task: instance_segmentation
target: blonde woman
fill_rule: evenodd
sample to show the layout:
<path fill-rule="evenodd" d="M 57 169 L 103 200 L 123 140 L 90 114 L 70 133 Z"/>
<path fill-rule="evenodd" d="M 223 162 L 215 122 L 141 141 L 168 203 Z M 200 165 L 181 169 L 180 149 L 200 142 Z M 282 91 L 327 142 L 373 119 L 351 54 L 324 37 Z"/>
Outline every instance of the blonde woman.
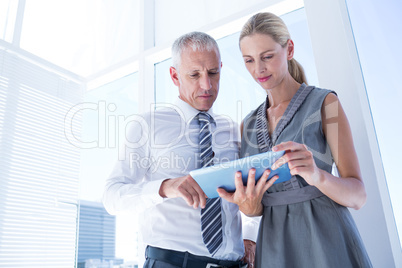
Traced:
<path fill-rule="evenodd" d="M 260 225 L 256 252 L 255 267 L 368 267 L 372 266 L 355 224 L 348 208 L 359 209 L 366 203 L 366 195 L 348 121 L 343 109 L 334 91 L 307 85 L 303 69 L 293 58 L 295 46 L 283 21 L 276 15 L 269 13 L 259 13 L 250 18 L 243 28 L 240 37 L 240 47 L 246 67 L 254 79 L 267 93 L 266 100 L 243 120 L 242 129 L 241 157 L 252 155 L 272 150 L 276 151 L 283 150 L 287 153 L 273 165 L 274 170 L 286 162 L 289 166 L 292 176 L 290 181 L 272 185 L 273 181 L 260 180 L 255 185 L 253 169 L 249 174 L 249 182 L 247 187 L 243 186 L 238 173 L 236 178 L 237 188 L 235 193 L 230 193 L 220 190 L 221 197 L 239 205 L 240 210 L 250 216 L 263 215 Z M 339 177 L 331 174 L 334 162 L 339 172 Z"/>

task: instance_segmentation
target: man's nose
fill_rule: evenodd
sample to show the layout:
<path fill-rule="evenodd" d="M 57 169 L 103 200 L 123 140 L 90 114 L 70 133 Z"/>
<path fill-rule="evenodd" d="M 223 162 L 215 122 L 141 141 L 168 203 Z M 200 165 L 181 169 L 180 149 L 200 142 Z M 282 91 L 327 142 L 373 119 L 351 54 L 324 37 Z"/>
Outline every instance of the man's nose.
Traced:
<path fill-rule="evenodd" d="M 209 76 L 207 75 L 202 77 L 201 78 L 200 83 L 200 87 L 205 90 L 208 90 L 212 88 L 211 80 Z"/>

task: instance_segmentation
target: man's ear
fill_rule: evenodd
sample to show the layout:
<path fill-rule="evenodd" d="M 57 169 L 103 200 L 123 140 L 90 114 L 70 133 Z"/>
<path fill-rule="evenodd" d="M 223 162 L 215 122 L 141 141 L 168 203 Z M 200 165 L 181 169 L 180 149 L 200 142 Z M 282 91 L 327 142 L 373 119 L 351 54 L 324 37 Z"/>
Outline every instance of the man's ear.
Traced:
<path fill-rule="evenodd" d="M 290 38 L 287 42 L 287 60 L 291 60 L 293 58 L 294 54 L 294 44 L 292 40 Z"/>
<path fill-rule="evenodd" d="M 180 85 L 179 78 L 179 74 L 177 70 L 172 65 L 170 68 L 170 75 L 173 82 L 176 86 L 179 86 Z"/>

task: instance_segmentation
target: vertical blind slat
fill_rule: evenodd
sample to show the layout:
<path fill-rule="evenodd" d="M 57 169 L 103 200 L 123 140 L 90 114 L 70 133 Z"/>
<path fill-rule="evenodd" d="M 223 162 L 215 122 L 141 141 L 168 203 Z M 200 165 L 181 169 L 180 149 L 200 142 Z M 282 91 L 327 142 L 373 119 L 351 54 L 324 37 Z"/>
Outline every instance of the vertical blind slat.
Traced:
<path fill-rule="evenodd" d="M 0 165 L 0 188 L 2 192 L 0 200 L 0 267 L 74 267 L 77 238 L 78 194 L 78 181 L 80 160 L 77 148 L 69 144 L 64 133 L 64 119 L 70 108 L 83 101 L 83 85 L 65 79 L 49 68 L 45 69 L 13 53 L 0 47 L 0 153 L 4 163 Z M 81 116 L 77 115 L 72 123 L 75 131 L 80 131 Z"/>

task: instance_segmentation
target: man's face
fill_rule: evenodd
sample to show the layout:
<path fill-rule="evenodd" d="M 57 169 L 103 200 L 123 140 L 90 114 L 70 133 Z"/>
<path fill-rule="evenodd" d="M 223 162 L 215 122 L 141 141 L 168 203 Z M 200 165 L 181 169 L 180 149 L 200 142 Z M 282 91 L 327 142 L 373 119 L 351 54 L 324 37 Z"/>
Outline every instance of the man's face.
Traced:
<path fill-rule="evenodd" d="M 198 50 L 194 51 L 190 48 L 186 48 L 182 54 L 178 71 L 173 67 L 170 68 L 170 75 L 175 85 L 178 86 L 180 98 L 199 111 L 206 111 L 210 109 L 217 97 L 219 89 L 220 72 L 222 66 L 219 53 L 214 49 L 210 51 L 205 50 L 201 51 Z"/>

